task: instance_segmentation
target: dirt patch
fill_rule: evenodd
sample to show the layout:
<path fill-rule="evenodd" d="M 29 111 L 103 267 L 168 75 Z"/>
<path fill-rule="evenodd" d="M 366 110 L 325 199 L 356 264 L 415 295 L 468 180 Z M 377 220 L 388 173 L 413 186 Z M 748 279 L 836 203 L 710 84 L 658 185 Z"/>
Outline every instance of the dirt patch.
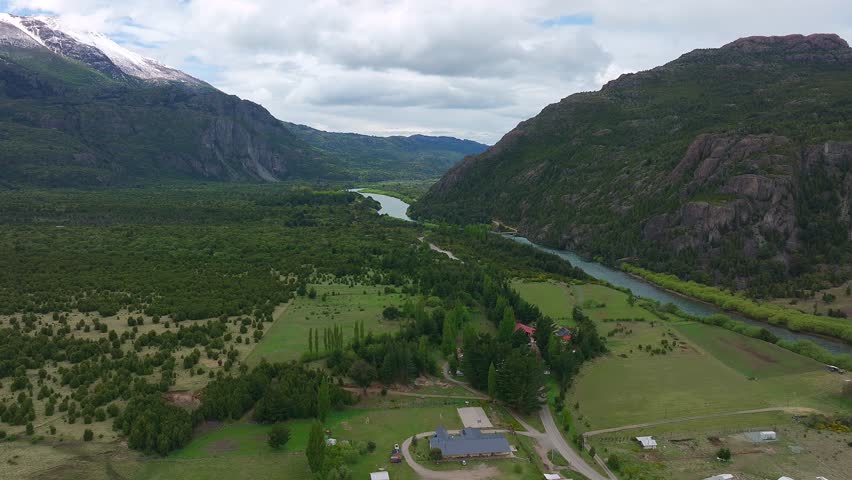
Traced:
<path fill-rule="evenodd" d="M 340 427 L 344 430 L 346 431 L 350 431 L 353 429 L 348 421 L 344 421 L 340 423 Z"/>
<path fill-rule="evenodd" d="M 202 449 L 206 452 L 212 454 L 222 454 L 230 452 L 236 450 L 238 443 L 237 441 L 226 439 L 220 439 L 209 443 Z"/>
<path fill-rule="evenodd" d="M 748 346 L 732 340 L 727 339 L 723 339 L 723 342 L 741 351 L 745 352 L 754 357 L 764 362 L 769 363 L 778 363 L 778 360 L 764 353 L 759 352 Z"/>
<path fill-rule="evenodd" d="M 203 358 L 199 360 L 199 363 L 209 368 L 216 368 L 219 366 L 218 361 L 213 359 L 207 358 Z"/>
<path fill-rule="evenodd" d="M 197 395 L 194 392 L 187 390 L 181 391 L 173 391 L 165 393 L 163 397 L 166 401 L 176 406 L 189 407 L 195 408 L 199 406 L 201 402 Z"/>
<path fill-rule="evenodd" d="M 221 427 L 223 423 L 219 421 L 204 421 L 197 426 L 194 431 L 194 435 L 199 435 Z"/>

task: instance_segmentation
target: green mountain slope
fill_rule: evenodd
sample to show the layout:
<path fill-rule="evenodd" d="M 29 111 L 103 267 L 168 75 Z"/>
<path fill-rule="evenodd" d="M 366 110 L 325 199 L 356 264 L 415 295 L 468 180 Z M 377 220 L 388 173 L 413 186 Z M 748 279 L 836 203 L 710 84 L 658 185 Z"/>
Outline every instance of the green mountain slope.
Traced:
<path fill-rule="evenodd" d="M 661 67 L 616 79 L 597 92 L 575 94 L 545 108 L 538 116 L 523 122 L 483 154 L 467 158 L 448 172 L 411 210 L 418 217 L 462 222 L 498 220 L 518 227 L 521 233 L 538 242 L 576 250 L 614 262 L 625 257 L 652 269 L 673 272 L 684 278 L 750 290 L 753 295 L 802 295 L 802 289 L 840 282 L 849 277 L 852 254 L 850 207 L 852 198 L 852 48 L 835 34 L 785 37 L 753 37 L 738 40 L 719 49 L 697 50 Z"/>
<path fill-rule="evenodd" d="M 206 85 L 115 80 L 89 66 L 42 48 L 20 48 L 0 44 L 0 185 L 87 186 L 170 180 L 269 181 L 292 179 L 347 181 L 435 178 L 466 154 L 483 151 L 484 144 L 441 137 L 377 137 L 323 132 L 279 121 L 261 106 L 221 92 Z"/>
<path fill-rule="evenodd" d="M 481 153 L 488 146 L 469 140 L 463 140 L 451 137 L 419 135 L 380 137 L 349 133 L 326 132 L 302 125 L 284 122 L 285 126 L 298 137 L 334 159 L 336 167 L 364 181 L 374 181 L 408 179 L 433 179 L 440 176 L 465 155 Z"/>

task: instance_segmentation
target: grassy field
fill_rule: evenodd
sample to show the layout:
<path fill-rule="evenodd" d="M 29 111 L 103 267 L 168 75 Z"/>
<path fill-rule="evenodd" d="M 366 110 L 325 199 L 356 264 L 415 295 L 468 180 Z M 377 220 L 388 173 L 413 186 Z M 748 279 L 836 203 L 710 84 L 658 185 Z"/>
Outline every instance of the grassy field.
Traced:
<path fill-rule="evenodd" d="M 191 444 L 166 458 L 148 461 L 133 480 L 152 480 L 176 478 L 195 480 L 222 478 L 268 478 L 295 479 L 311 478 L 303 452 L 306 444 L 311 420 L 298 420 L 289 423 L 292 438 L 281 451 L 275 451 L 266 444 L 266 433 L 270 426 L 239 422 L 220 426 L 197 436 Z M 375 452 L 359 457 L 356 464 L 350 465 L 354 478 L 368 478 L 368 473 L 383 467 L 389 470 L 392 478 L 405 480 L 418 478 L 407 464 L 388 464 L 389 453 L 393 445 L 416 433 L 433 430 L 440 423 L 451 429 L 462 427 L 455 408 L 466 405 L 463 400 L 423 399 L 390 395 L 386 397 L 372 397 L 363 401 L 357 407 L 331 413 L 326 425 L 339 441 L 361 442 L 374 441 L 377 445 Z"/>
<path fill-rule="evenodd" d="M 514 286 L 525 299 L 552 313 L 566 312 L 575 303 L 599 306 L 584 309 L 598 324 L 599 333 L 605 336 L 611 353 L 584 366 L 575 380 L 566 404 L 579 403 L 580 409 L 572 412 L 576 428 L 583 431 L 676 418 L 770 407 L 806 407 L 828 412 L 852 412 L 852 402 L 840 396 L 844 377 L 824 371 L 819 363 L 767 343 L 712 326 L 687 322 L 661 322 L 638 304 L 631 306 L 623 292 L 598 285 L 571 285 L 569 295 L 563 286 L 550 283 L 518 283 Z M 617 318 L 642 318 L 646 321 L 603 321 Z M 677 346 L 671 349 L 664 348 L 665 344 Z"/>
<path fill-rule="evenodd" d="M 817 433 L 793 422 L 790 415 L 778 412 L 679 423 L 670 425 L 623 431 L 602 437 L 593 437 L 591 442 L 604 458 L 616 453 L 626 463 L 653 473 L 659 478 L 678 480 L 705 478 L 723 472 L 735 474 L 738 480 L 761 480 L 786 475 L 795 478 L 813 478 L 817 475 L 833 478 L 848 478 L 845 474 L 852 466 L 852 455 L 849 455 L 848 436 L 829 432 Z M 755 428 L 775 430 L 779 436 L 776 442 L 757 444 L 747 441 L 742 434 L 746 425 Z M 642 451 L 634 440 L 637 435 L 653 435 L 659 444 L 656 451 Z M 715 459 L 718 448 L 729 448 L 732 453 L 732 462 L 722 465 Z M 640 467 L 635 462 L 639 461 L 646 465 Z"/>
<path fill-rule="evenodd" d="M 653 328 L 649 322 L 629 322 L 627 328 L 633 332 L 621 338 L 613 337 L 611 355 L 593 361 L 580 372 L 569 395 L 571 402 L 580 402 L 581 423 L 589 430 L 691 416 L 769 407 L 806 407 L 829 411 L 840 411 L 852 407 L 849 401 L 841 398 L 842 376 L 816 369 L 813 361 L 804 357 L 784 358 L 793 373 L 783 374 L 777 372 L 774 376 L 749 381 L 749 376 L 678 336 L 678 330 L 667 324 L 656 324 Z M 671 339 L 679 337 L 679 347 L 663 355 L 639 351 L 638 345 L 658 345 L 662 339 Z M 741 337 L 743 351 L 761 352 L 764 346 L 757 340 Z M 760 356 L 751 361 L 743 357 L 727 361 L 738 365 L 757 364 L 764 362 Z"/>
<path fill-rule="evenodd" d="M 343 328 L 345 340 L 351 338 L 354 324 L 363 320 L 367 332 L 381 333 L 394 331 L 399 328 L 398 322 L 386 321 L 382 319 L 382 310 L 389 305 L 401 306 L 404 301 L 404 296 L 400 294 L 383 294 L 384 287 L 365 286 L 357 285 L 353 287 L 339 284 L 331 285 L 313 285 L 317 292 L 317 297 L 313 299 L 302 297 L 292 300 L 286 309 L 282 309 L 271 327 L 245 361 L 250 365 L 256 365 L 262 357 L 272 362 L 295 360 L 308 350 L 308 341 L 307 337 L 309 329 L 322 329 L 338 325 Z"/>
<path fill-rule="evenodd" d="M 605 286 L 594 284 L 576 284 L 568 285 L 552 282 L 539 282 L 515 281 L 512 286 L 526 301 L 538 306 L 542 313 L 551 317 L 559 324 L 572 325 L 572 311 L 575 306 L 580 306 L 588 316 L 594 320 L 631 318 L 656 319 L 651 313 L 641 307 L 638 300 L 632 306 L 628 300 L 629 296 L 625 293 Z"/>
<path fill-rule="evenodd" d="M 773 344 L 765 342 L 759 342 L 731 331 L 699 323 L 678 324 L 676 329 L 684 334 L 687 339 L 728 366 L 748 377 L 754 377 L 759 379 L 784 375 L 817 371 L 823 369 L 823 365 L 811 359 L 803 357 Z"/>

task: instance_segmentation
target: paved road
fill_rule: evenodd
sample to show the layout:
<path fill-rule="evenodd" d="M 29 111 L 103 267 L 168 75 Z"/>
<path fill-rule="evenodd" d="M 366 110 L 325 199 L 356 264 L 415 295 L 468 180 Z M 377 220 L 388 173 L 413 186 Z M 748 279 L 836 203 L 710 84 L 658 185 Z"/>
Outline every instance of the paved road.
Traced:
<path fill-rule="evenodd" d="M 760 413 L 778 411 L 786 411 L 794 413 L 805 413 L 816 412 L 812 409 L 797 407 L 766 407 L 768 408 L 755 409 L 713 414 L 668 419 L 638 424 L 616 427 L 585 432 L 583 435 L 587 437 L 624 430 L 649 427 L 658 425 L 710 418 L 722 417 L 746 414 Z"/>
<path fill-rule="evenodd" d="M 556 424 L 548 407 L 545 405 L 540 412 L 540 416 L 548 439 L 552 446 L 568 461 L 572 468 L 585 476 L 591 480 L 615 480 L 615 477 L 609 478 L 601 474 L 586 462 L 565 440 Z"/>

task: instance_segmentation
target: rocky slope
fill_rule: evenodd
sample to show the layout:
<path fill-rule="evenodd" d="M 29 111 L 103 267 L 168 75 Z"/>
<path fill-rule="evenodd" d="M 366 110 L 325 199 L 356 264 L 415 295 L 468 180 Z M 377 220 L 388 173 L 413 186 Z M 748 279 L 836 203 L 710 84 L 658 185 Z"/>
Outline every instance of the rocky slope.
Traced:
<path fill-rule="evenodd" d="M 292 178 L 353 181 L 436 177 L 466 154 L 482 151 L 486 146 L 471 142 L 433 137 L 402 137 L 382 138 L 323 132 L 279 121 L 259 105 L 226 94 L 193 77 L 125 49 L 99 33 L 73 31 L 59 19 L 48 17 L 19 17 L 0 12 L 0 185 L 86 186 L 158 180 L 197 179 L 228 181 L 274 181 Z"/>
<path fill-rule="evenodd" d="M 518 227 L 523 234 L 542 243 L 578 250 L 614 263 L 625 257 L 654 269 L 674 272 L 684 278 L 748 289 L 755 295 L 800 295 L 802 289 L 837 283 L 849 277 L 852 260 L 852 171 L 852 50 L 838 35 L 794 35 L 783 37 L 746 37 L 717 49 L 697 50 L 659 68 L 620 77 L 596 92 L 575 94 L 545 108 L 538 116 L 523 122 L 493 147 L 454 166 L 412 210 L 417 216 L 461 222 L 498 220 Z"/>

